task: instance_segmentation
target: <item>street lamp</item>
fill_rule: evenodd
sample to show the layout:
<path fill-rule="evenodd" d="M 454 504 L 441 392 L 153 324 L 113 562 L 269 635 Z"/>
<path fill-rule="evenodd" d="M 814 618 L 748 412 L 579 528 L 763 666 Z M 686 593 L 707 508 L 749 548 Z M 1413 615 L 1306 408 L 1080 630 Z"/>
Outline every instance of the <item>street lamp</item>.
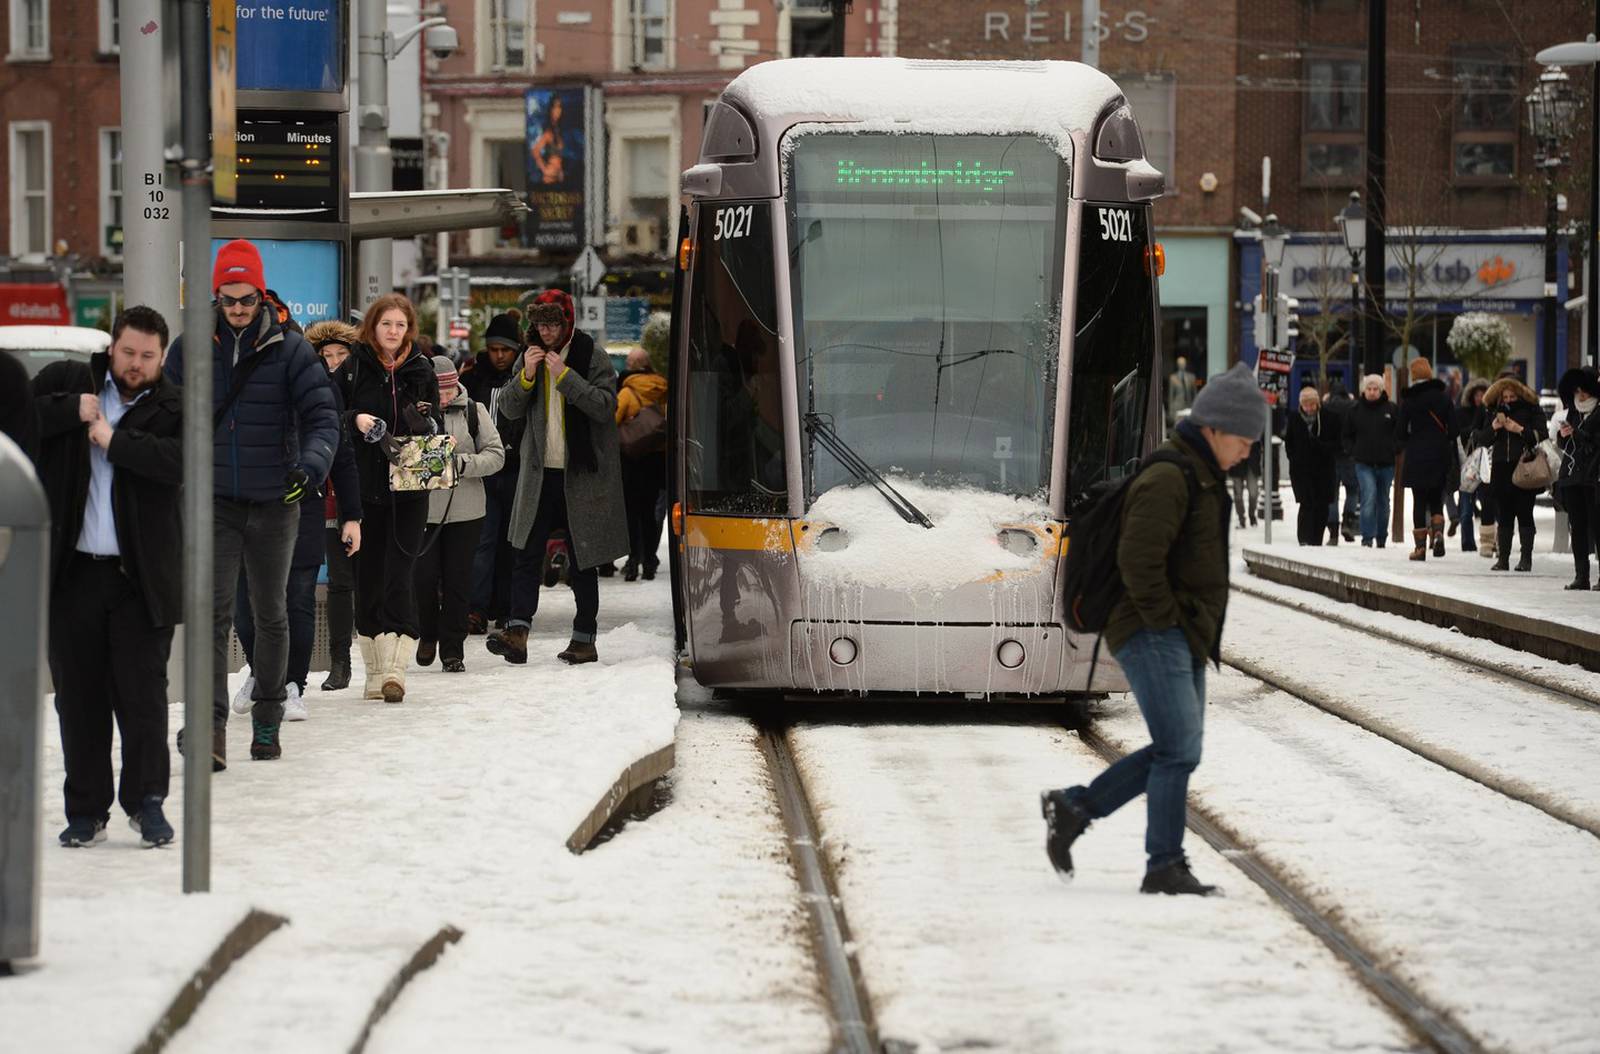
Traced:
<path fill-rule="evenodd" d="M 1591 171 L 1589 184 L 1590 204 L 1589 212 L 1590 220 L 1586 271 L 1585 326 L 1588 351 L 1594 364 L 1600 367 L 1600 267 L 1596 252 L 1597 241 L 1596 218 L 1600 216 L 1600 121 L 1593 116 L 1600 109 L 1600 46 L 1596 40 L 1596 33 L 1590 33 L 1585 41 L 1559 44 L 1539 51 L 1536 57 L 1540 63 L 1548 65 L 1588 65 L 1591 69 L 1591 130 L 1590 151 Z M 1596 9 L 1597 32 L 1600 32 L 1600 8 Z"/>
<path fill-rule="evenodd" d="M 1277 343 L 1279 302 L 1279 275 L 1289 238 L 1289 232 L 1279 221 L 1275 213 L 1269 213 L 1262 222 L 1259 233 L 1263 254 L 1262 305 L 1267 314 L 1266 333 L 1268 345 Z M 1270 402 L 1265 402 L 1265 425 L 1263 466 L 1264 520 L 1264 542 L 1271 545 L 1272 522 L 1276 509 L 1276 488 L 1275 484 L 1276 450 L 1274 446 L 1273 409 Z M 1258 379 L 1264 377 L 1268 360 L 1267 348 L 1258 348 Z M 1285 383 L 1280 391 L 1287 392 Z"/>
<path fill-rule="evenodd" d="M 1576 102 L 1567 74 L 1558 68 L 1547 68 L 1532 91 L 1525 98 L 1529 126 L 1535 140 L 1535 167 L 1544 173 L 1546 196 L 1546 220 L 1543 343 L 1545 349 L 1543 387 L 1554 386 L 1559 366 L 1556 355 L 1557 309 L 1556 303 L 1557 271 L 1556 231 L 1558 220 L 1554 172 L 1569 159 L 1564 152 L 1566 142 L 1572 131 L 1576 110 Z"/>
<path fill-rule="evenodd" d="M 1348 205 L 1334 216 L 1334 221 L 1339 226 L 1345 247 L 1351 258 L 1350 283 L 1351 287 L 1350 356 L 1352 367 L 1359 374 L 1361 367 L 1358 338 L 1361 313 L 1360 290 L 1360 258 L 1366 244 L 1366 216 L 1358 191 L 1352 191 Z"/>

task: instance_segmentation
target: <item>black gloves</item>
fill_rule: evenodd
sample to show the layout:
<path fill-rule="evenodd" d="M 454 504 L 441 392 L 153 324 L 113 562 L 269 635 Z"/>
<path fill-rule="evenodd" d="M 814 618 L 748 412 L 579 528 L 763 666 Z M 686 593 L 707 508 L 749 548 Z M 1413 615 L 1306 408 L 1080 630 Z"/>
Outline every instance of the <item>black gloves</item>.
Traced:
<path fill-rule="evenodd" d="M 281 500 L 284 505 L 295 505 L 305 496 L 309 489 L 309 475 L 305 470 L 299 467 L 293 467 L 286 473 L 285 482 L 285 489 Z"/>

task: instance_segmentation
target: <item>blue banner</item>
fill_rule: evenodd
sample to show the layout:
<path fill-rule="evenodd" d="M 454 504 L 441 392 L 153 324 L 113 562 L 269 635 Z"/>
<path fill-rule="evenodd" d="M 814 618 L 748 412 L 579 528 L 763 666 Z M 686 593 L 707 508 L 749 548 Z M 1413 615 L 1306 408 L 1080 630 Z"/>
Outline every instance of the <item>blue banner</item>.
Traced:
<path fill-rule="evenodd" d="M 650 312 L 649 299 L 636 297 L 610 297 L 605 300 L 605 335 L 608 343 L 638 343 L 642 338 L 643 329 Z"/>
<path fill-rule="evenodd" d="M 293 321 L 303 327 L 322 320 L 343 318 L 341 295 L 342 288 L 341 243 L 337 241 L 303 241 L 250 239 L 262 256 L 265 282 L 289 310 Z M 221 247 L 230 240 L 217 238 L 212 240 L 212 266 Z"/>
<path fill-rule="evenodd" d="M 237 29 L 237 90 L 323 91 L 334 92 L 342 90 L 341 18 L 348 17 L 346 5 L 336 0 L 240 0 L 236 5 Z"/>

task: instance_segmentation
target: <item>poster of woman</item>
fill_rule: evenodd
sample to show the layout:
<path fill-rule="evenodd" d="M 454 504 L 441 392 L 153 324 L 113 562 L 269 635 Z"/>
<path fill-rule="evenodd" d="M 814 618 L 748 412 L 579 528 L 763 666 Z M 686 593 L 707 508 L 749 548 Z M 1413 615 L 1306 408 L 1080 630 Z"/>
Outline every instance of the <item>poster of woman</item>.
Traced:
<path fill-rule="evenodd" d="M 586 155 L 585 88 L 533 88 L 525 92 L 527 178 L 531 243 L 535 248 L 576 250 L 584 245 Z"/>

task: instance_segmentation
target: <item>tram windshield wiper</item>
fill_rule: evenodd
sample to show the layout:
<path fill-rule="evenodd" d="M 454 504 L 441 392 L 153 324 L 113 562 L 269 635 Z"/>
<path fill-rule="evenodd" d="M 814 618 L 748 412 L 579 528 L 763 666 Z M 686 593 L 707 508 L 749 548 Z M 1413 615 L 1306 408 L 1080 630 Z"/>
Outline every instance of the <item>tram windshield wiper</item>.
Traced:
<path fill-rule="evenodd" d="M 878 472 L 855 452 L 838 434 L 824 416 L 815 412 L 808 412 L 804 417 L 805 428 L 815 442 L 824 447 L 841 465 L 861 482 L 871 484 L 906 522 L 919 524 L 925 528 L 932 529 L 934 525 L 930 518 L 899 492 Z"/>

